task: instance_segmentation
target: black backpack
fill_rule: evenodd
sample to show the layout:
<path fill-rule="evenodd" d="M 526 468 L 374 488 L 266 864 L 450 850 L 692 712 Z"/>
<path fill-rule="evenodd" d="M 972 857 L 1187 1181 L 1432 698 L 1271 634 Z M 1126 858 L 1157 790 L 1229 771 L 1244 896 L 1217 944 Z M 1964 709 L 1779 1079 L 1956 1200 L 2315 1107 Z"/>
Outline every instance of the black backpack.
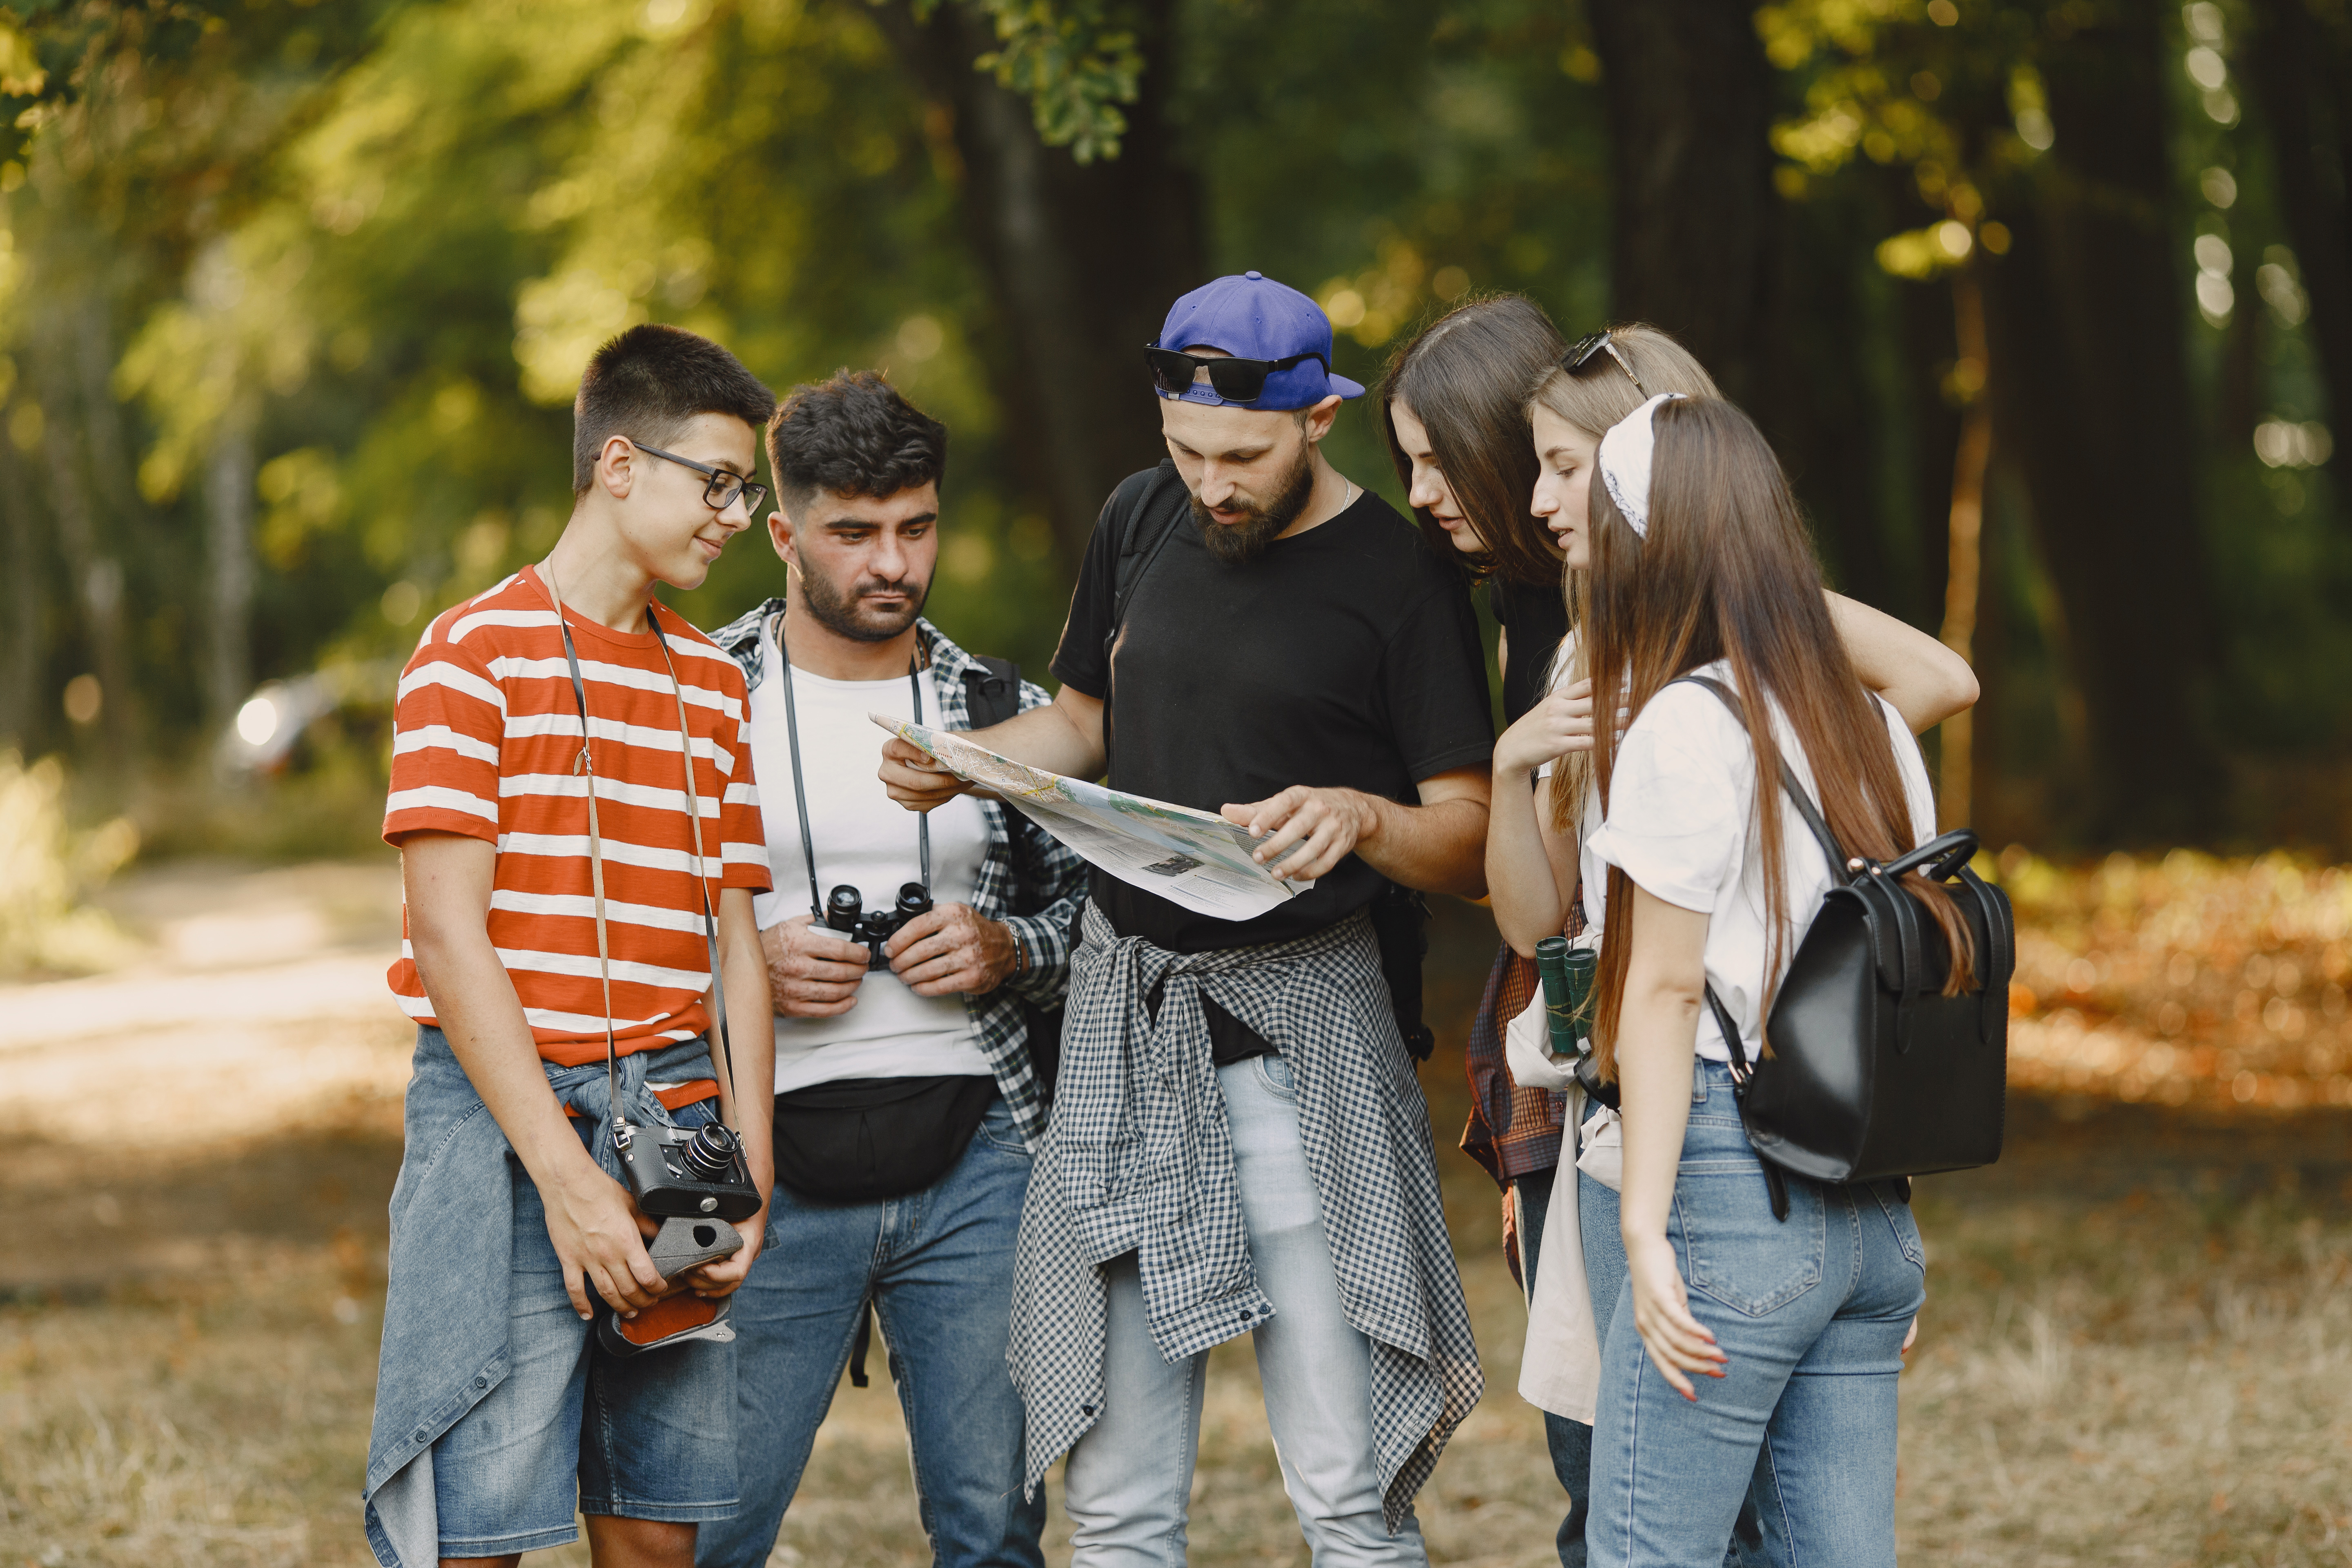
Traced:
<path fill-rule="evenodd" d="M 2003 1140 L 2009 982 L 2015 966 L 2014 918 L 2007 897 L 1969 868 L 1979 843 L 1973 830 L 1954 830 L 1885 864 L 1846 855 L 1784 759 L 1780 772 L 1782 788 L 1844 883 L 1832 888 L 1800 942 L 1766 1022 L 1773 1056 L 1749 1064 L 1736 1024 L 1710 984 L 1705 995 L 1731 1053 L 1736 1096 L 1750 1144 L 1764 1166 L 1776 1218 L 1788 1216 L 1784 1171 L 1827 1183 L 1865 1182 L 1976 1167 L 1997 1162 Z M 1940 929 L 1898 879 L 1914 869 L 1947 887 L 1973 939 L 1976 992 L 1942 995 L 1950 953 Z M 1692 675 L 1681 680 L 1708 689 L 1746 722 L 1740 698 L 1717 680 Z"/>
<path fill-rule="evenodd" d="M 1104 641 L 1104 668 L 1109 670 L 1112 648 L 1138 584 L 1172 536 L 1189 507 L 1190 494 L 1169 458 L 1121 482 L 1106 506 L 1097 526 L 1112 529 L 1116 546 L 1113 610 Z M 1428 1059 L 1435 1038 L 1423 1020 L 1423 962 L 1428 948 L 1429 905 L 1421 892 L 1386 879 L 1369 908 L 1396 1020 L 1410 1056 L 1417 1062 Z M 1111 740 L 1108 702 L 1105 709 L 1106 744 Z"/>

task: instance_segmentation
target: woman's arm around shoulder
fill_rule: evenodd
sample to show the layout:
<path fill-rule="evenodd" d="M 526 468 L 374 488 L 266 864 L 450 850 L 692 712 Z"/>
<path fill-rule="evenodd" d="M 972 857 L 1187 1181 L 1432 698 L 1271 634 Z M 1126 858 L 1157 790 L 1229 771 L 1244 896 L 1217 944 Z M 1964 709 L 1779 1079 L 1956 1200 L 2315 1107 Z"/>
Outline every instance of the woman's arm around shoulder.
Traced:
<path fill-rule="evenodd" d="M 1980 690 L 1969 664 L 1941 642 L 1893 616 L 1840 595 L 1828 593 L 1824 595 L 1835 627 L 1862 681 L 1895 708 L 1914 734 L 1921 733 L 1975 704 Z"/>

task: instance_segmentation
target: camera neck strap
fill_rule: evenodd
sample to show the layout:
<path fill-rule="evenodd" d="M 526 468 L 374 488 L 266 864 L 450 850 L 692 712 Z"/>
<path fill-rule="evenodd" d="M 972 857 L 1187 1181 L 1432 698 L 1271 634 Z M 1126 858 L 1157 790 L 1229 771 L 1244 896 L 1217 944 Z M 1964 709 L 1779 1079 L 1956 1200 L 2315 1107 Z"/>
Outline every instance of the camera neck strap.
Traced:
<path fill-rule="evenodd" d="M 809 886 L 812 914 L 821 923 L 826 913 L 814 866 L 814 853 L 798 736 L 793 668 L 784 637 L 783 614 L 780 611 L 770 618 L 779 656 L 784 692 L 788 745 L 793 774 L 799 828 Z M 918 814 L 919 856 L 921 885 L 927 897 L 932 889 L 927 814 Z M 908 674 L 914 723 L 925 721 L 918 655 L 910 654 Z"/>
<path fill-rule="evenodd" d="M 582 668 L 550 563 L 540 567 L 555 610 L 582 726 L 582 749 L 572 770 L 583 776 L 587 804 L 593 899 L 607 1049 L 608 1097 L 614 1146 L 626 1149 L 632 1135 L 619 1090 L 601 844 L 590 720 Z M 692 737 L 673 658 L 653 602 L 646 605 L 647 621 L 669 677 L 680 736 L 695 879 L 700 894 L 712 983 L 713 1012 L 730 1101 L 737 1098 L 719 941 L 703 846 Z"/>

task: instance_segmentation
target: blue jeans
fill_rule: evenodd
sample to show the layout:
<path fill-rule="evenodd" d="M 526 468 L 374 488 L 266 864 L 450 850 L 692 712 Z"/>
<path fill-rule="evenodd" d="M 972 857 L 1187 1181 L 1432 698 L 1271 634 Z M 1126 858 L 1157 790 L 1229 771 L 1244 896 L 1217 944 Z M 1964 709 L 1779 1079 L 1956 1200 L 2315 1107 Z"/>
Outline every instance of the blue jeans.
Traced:
<path fill-rule="evenodd" d="M 1370 1341 L 1347 1321 L 1299 1131 L 1290 1068 L 1278 1055 L 1264 1055 L 1218 1068 L 1253 1266 L 1276 1311 L 1252 1334 L 1284 1482 L 1317 1568 L 1427 1563 L 1419 1527 L 1411 1518 L 1394 1538 L 1385 1529 L 1373 1442 Z M 1108 1265 L 1104 1415 L 1071 1448 L 1066 1476 L 1066 1506 L 1074 1525 L 1072 1568 L 1180 1568 L 1186 1561 L 1187 1523 L 1207 1370 L 1207 1352 L 1171 1364 L 1162 1361 L 1150 1334 L 1136 1258 L 1131 1253 Z"/>
<path fill-rule="evenodd" d="M 703 1526 L 696 1547 L 698 1568 L 755 1568 L 766 1563 L 848 1358 L 856 1331 L 870 1295 L 889 1349 L 888 1363 L 908 1430 L 921 1521 L 940 1568 L 1040 1568 L 1044 1498 L 1023 1500 L 1024 1415 L 1006 1364 L 1015 1242 L 1033 1159 L 1002 1099 L 992 1104 L 959 1163 L 930 1188 L 885 1202 L 819 1206 L 776 1189 L 769 1243 L 735 1300 L 740 1510 L 729 1521 Z"/>
<path fill-rule="evenodd" d="M 1597 1330 L 1603 1340 L 1628 1269 L 1619 1224 L 1619 1194 L 1582 1173 L 1572 1172 L 1578 1184 L 1580 1234 Z M 1588 1559 L 1585 1537 L 1591 1512 L 1592 1427 L 1570 1418 L 1543 1412 L 1547 1447 L 1556 1477 L 1571 1503 L 1556 1534 L 1555 1545 L 1562 1568 L 1585 1568 Z M 1559 1170 L 1531 1173 L 1517 1179 L 1523 1269 L 1531 1289 L 1539 1265 L 1540 1241 Z M 1727 1568 L 1775 1568 L 1763 1547 L 1759 1511 L 1752 1499 L 1743 1504 L 1724 1561 Z"/>
<path fill-rule="evenodd" d="M 609 1356 L 571 1305 L 538 1189 L 514 1155 L 513 1160 L 508 1375 L 433 1444 L 432 1461 L 442 1556 L 464 1558 L 495 1556 L 562 1545 L 575 1539 L 574 1500 L 580 1512 L 702 1525 L 734 1512 L 734 1443 L 730 1419 L 733 1347 L 721 1342 L 689 1342 L 629 1358 Z M 698 1127 L 714 1119 L 717 1100 L 684 1107 L 674 1118 L 681 1127 Z M 602 1130 L 598 1122 L 575 1118 L 571 1125 L 585 1143 Z"/>
<path fill-rule="evenodd" d="M 1836 1186 L 1788 1177 L 1789 1217 L 1774 1219 L 1761 1167 L 1745 1137 L 1725 1067 L 1704 1063 L 1681 1157 L 1668 1232 L 1687 1287 L 1690 1308 L 1728 1356 L 1724 1379 L 1696 1378 L 1696 1403 L 1677 1395 L 1652 1364 L 1632 1319 L 1630 1282 L 1622 1285 L 1606 1334 L 1592 1467 L 1598 1506 L 1586 1533 L 1592 1563 L 1717 1568 L 1750 1483 L 1761 1506 L 1764 1546 L 1774 1561 L 1801 1567 L 1892 1568 L 1900 1342 L 1924 1299 L 1924 1249 L 1908 1205 L 1891 1182 Z"/>
<path fill-rule="evenodd" d="M 1590 1511 L 1591 1426 L 1548 1411 L 1542 1413 L 1548 1451 L 1556 1477 L 1571 1504 L 1557 1532 L 1555 1544 L 1563 1568 L 1584 1568 L 1586 1556 L 1583 1538 Z M 1514 1179 L 1517 1210 L 1517 1232 L 1522 1268 L 1528 1289 L 1532 1291 L 1539 1262 L 1541 1240 L 1559 1170 L 1528 1173 Z M 1580 1222 L 1590 1223 L 1590 1210 L 1580 1208 Z M 1584 1247 L 1588 1258 L 1594 1248 L 1588 1237 Z M 1570 1173 L 1583 1182 L 1591 1182 L 1569 1166 Z"/>

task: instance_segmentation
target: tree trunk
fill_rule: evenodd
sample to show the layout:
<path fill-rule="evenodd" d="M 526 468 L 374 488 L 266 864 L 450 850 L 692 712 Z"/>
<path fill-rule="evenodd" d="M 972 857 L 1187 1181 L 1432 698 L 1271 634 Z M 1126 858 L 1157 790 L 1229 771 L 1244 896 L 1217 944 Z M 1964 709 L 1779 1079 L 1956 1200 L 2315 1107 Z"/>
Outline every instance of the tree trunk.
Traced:
<path fill-rule="evenodd" d="M 1927 605 L 1909 561 L 1897 559 L 1877 464 L 1899 410 L 1885 407 L 1866 382 L 1864 358 L 1855 349 L 1877 330 L 1854 257 L 1867 268 L 1872 242 L 1882 232 L 1876 204 L 1864 198 L 1821 196 L 1781 211 L 1774 307 L 1768 317 L 1762 395 L 1748 405 L 1780 454 L 1842 593 L 1907 620 L 1926 621 Z"/>
<path fill-rule="evenodd" d="M 1648 321 L 1675 334 L 1705 363 L 1729 397 L 1753 408 L 1765 385 L 1761 362 L 1777 198 L 1770 185 L 1773 82 L 1748 0 L 1588 0 L 1587 13 L 1602 65 L 1612 180 L 1612 306 L 1619 320 Z"/>
<path fill-rule="evenodd" d="M 5 671 L 0 671 L 0 743 L 22 752 L 36 752 L 44 725 L 37 711 L 42 641 L 42 575 L 39 545 L 41 533 L 13 443 L 0 438 L 0 519 L 5 529 L 6 626 Z"/>
<path fill-rule="evenodd" d="M 2163 53 L 2154 10 L 2129 5 L 2051 47 L 2042 59 L 2057 141 L 2029 191 L 2004 212 L 2016 238 L 2011 256 L 1988 261 L 1984 273 L 1997 443 L 2014 456 L 2030 494 L 2032 521 L 2067 628 L 2068 656 L 2085 702 L 2093 794 L 2079 826 L 2100 839 L 2152 842 L 2212 833 L 2223 780 L 2206 719 L 2216 644 L 2194 511 L 2193 435 L 2181 323 L 2186 298 L 2170 218 Z"/>
<path fill-rule="evenodd" d="M 249 410 L 232 410 L 223 420 L 207 458 L 205 486 L 208 528 L 209 595 L 205 681 L 209 716 L 216 731 L 231 723 L 251 688 L 250 616 L 255 576 L 252 541 L 256 477 L 255 447 Z"/>
<path fill-rule="evenodd" d="M 985 20 L 963 4 L 942 4 L 919 23 L 905 0 L 895 0 L 872 11 L 924 95 L 947 113 L 962 168 L 961 205 L 994 309 L 982 338 L 1025 488 L 1043 503 L 1066 563 L 1076 565 L 1105 500 L 1119 479 L 1165 453 L 1141 356 L 1176 297 L 1206 280 L 1198 180 L 1180 161 L 1166 109 L 1171 78 L 1174 0 L 1139 0 L 1139 31 L 1148 64 L 1118 157 L 1085 165 L 1039 140 L 1028 102 L 972 67 L 996 42 Z"/>
<path fill-rule="evenodd" d="M 43 336 L 41 394 L 46 414 L 43 442 L 50 507 L 61 552 L 70 572 L 101 694 L 100 726 L 107 766 L 118 786 L 126 784 L 134 755 L 134 700 L 123 608 L 123 573 L 120 563 L 102 548 L 85 479 L 76 410 L 73 345 L 64 340 L 62 322 L 52 322 Z"/>
<path fill-rule="evenodd" d="M 1973 665 L 1980 595 L 1982 524 L 1993 428 L 1990 402 L 1979 390 L 1966 405 L 1955 450 L 1947 525 L 1948 562 L 1941 641 Z M 1939 825 L 1946 830 L 1972 825 L 1975 807 L 1973 711 L 1965 709 L 1943 722 L 1940 742 Z M 1980 285 L 1972 271 L 1961 271 L 1951 282 L 1956 341 L 1962 363 L 1974 363 L 1980 376 L 1988 356 Z"/>
<path fill-rule="evenodd" d="M 116 362 L 108 302 L 94 291 L 83 297 L 75 313 L 77 320 L 76 362 L 89 450 L 99 501 L 124 524 L 135 527 L 145 521 L 145 507 L 134 482 L 134 462 L 111 382 Z"/>
<path fill-rule="evenodd" d="M 2332 469 L 2337 477 L 2338 522 L 2352 527 L 2352 499 L 2343 489 L 2352 479 L 2352 462 L 2345 455 L 2352 444 L 2352 28 L 2339 5 L 2331 19 L 2322 19 L 2306 0 L 2255 0 L 2256 26 L 2251 53 L 2260 112 L 2268 124 L 2280 200 L 2309 303 L 2309 327 L 2320 359 L 2336 441 Z"/>

